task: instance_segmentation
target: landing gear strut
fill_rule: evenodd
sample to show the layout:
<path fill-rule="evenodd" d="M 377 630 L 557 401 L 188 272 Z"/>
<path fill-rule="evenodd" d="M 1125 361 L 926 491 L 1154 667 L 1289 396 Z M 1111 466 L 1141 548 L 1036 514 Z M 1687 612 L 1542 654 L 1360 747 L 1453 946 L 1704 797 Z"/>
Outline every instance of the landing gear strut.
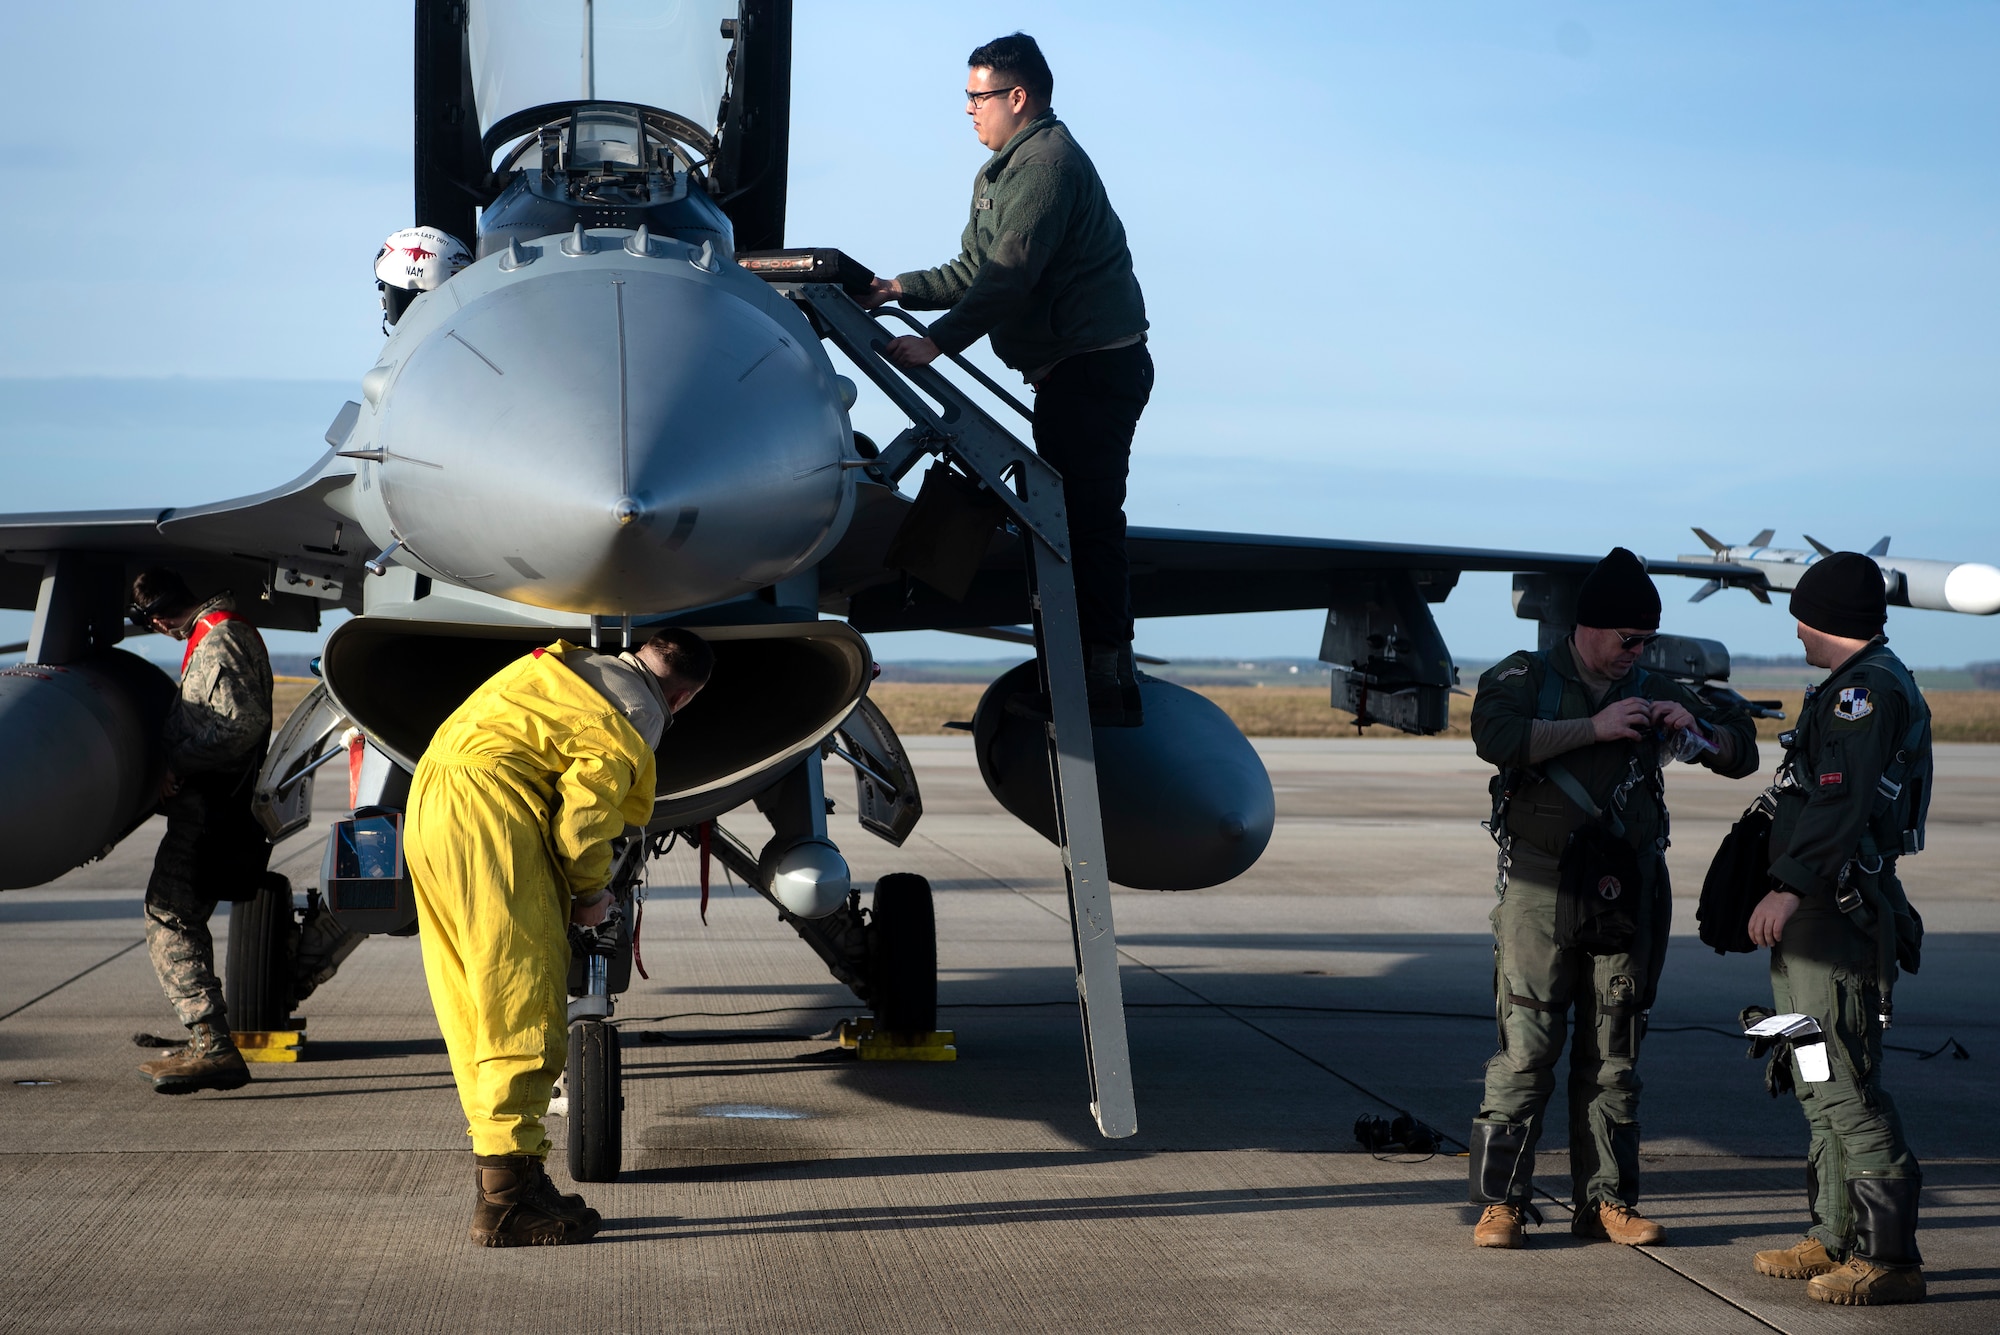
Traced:
<path fill-rule="evenodd" d="M 571 1178 L 578 1182 L 615 1182 L 621 1169 L 623 1096 L 619 1033 L 611 1022 L 615 995 L 628 989 L 632 969 L 634 897 L 648 851 L 644 836 L 627 842 L 614 853 L 613 908 L 602 923 L 594 927 L 570 926 L 571 958 L 568 1040 L 564 1079 L 567 1161 Z"/>

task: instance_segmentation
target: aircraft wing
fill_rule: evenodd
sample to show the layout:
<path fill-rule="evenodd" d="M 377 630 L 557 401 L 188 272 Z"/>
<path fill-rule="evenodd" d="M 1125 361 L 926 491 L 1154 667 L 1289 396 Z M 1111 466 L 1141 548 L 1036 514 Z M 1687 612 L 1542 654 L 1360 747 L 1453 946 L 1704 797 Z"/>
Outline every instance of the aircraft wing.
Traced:
<path fill-rule="evenodd" d="M 1139 618 L 1329 608 L 1343 585 L 1374 571 L 1411 571 L 1427 602 L 1443 601 L 1464 571 L 1526 572 L 1583 575 L 1600 556 L 1156 528 L 1132 526 L 1128 533 L 1134 615 Z M 1029 617 L 1019 542 L 1008 535 L 996 540 L 962 600 L 953 601 L 923 581 L 885 568 L 885 553 L 907 507 L 880 496 L 859 507 L 849 543 L 873 556 L 873 577 L 841 560 L 833 561 L 834 573 L 850 575 L 848 616 L 864 632 L 921 629 L 955 629 L 1024 623 Z M 1706 580 L 1733 575 L 1754 580 L 1754 570 L 1708 563 L 1652 561 L 1651 572 Z"/>
<path fill-rule="evenodd" d="M 358 605 L 358 592 L 339 601 L 288 594 L 280 580 L 268 601 L 258 596 L 279 571 L 290 570 L 345 582 L 359 575 L 362 562 L 376 552 L 364 534 L 326 504 L 326 495 L 351 481 L 352 465 L 329 453 L 299 478 L 262 493 L 199 506 L 0 515 L 0 608 L 36 608 L 45 568 L 54 554 L 74 554 L 91 564 L 107 583 L 117 580 L 122 590 L 141 567 L 158 562 L 179 568 L 196 587 L 229 587 L 238 594 L 244 615 L 271 628 L 313 628 L 320 610 L 335 605 Z"/>
<path fill-rule="evenodd" d="M 1335 584 L 1360 571 L 1411 570 L 1429 601 L 1442 601 L 1464 571 L 1566 573 L 1580 576 L 1594 566 L 1601 556 L 1134 527 L 1128 533 L 1128 553 L 1132 563 L 1135 615 L 1162 616 L 1325 608 Z M 1719 569 L 1714 565 L 1649 561 L 1652 574 L 1712 579 Z"/>

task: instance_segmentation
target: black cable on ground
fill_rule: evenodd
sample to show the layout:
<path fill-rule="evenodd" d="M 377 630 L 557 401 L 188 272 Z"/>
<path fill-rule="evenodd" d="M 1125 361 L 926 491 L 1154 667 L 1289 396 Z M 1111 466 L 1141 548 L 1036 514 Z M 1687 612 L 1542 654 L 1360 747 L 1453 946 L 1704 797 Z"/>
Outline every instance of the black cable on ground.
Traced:
<path fill-rule="evenodd" d="M 1343 1007 L 1280 1003 L 1188 1002 L 1125 1003 L 1125 1010 L 1214 1010 L 1369 1015 L 1392 1017 L 1452 1019 L 1492 1023 L 1494 1018 L 1490 1013 L 1450 1012 L 1372 1007 Z M 647 1017 L 619 1017 L 614 1023 L 618 1025 L 652 1023 L 688 1018 L 742 1018 L 791 1013 L 854 1012 L 861 1003 L 848 1004 L 792 1006 L 742 1011 L 698 1011 Z M 1073 999 L 1009 1002 L 938 1002 L 939 1010 L 1005 1010 L 1047 1008 L 1072 1008 L 1077 1004 Z M 1938 1048 L 1928 1051 L 1903 1045 L 1883 1044 L 1883 1050 L 1915 1054 L 1919 1060 L 1928 1060 L 1949 1052 L 1954 1060 L 1971 1060 L 1971 1053 L 1953 1037 L 1948 1037 Z M 1743 1032 L 1702 1025 L 1648 1025 L 1648 1033 L 1705 1033 L 1736 1040 L 1745 1039 Z"/>
<path fill-rule="evenodd" d="M 143 937 L 56 985 L 0 1015 L 0 1021 L 4 1021 L 19 1013 L 144 944 Z"/>

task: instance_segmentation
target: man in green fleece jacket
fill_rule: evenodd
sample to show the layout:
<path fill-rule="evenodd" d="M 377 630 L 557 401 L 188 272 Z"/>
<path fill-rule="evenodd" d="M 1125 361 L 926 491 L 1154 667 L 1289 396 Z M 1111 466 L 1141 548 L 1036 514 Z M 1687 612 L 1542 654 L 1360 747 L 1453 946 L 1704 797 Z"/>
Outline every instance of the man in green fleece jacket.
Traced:
<path fill-rule="evenodd" d="M 1051 109 L 1053 77 L 1033 38 L 1017 33 L 980 46 L 970 56 L 966 105 L 980 142 L 994 153 L 977 174 L 960 256 L 935 268 L 875 281 L 861 303 L 870 308 L 894 299 L 907 309 L 948 311 L 931 325 L 929 337 L 897 337 L 885 354 L 899 366 L 918 367 L 988 336 L 995 354 L 1037 390 L 1033 438 L 1038 452 L 1062 474 L 1093 724 L 1138 727 L 1142 710 L 1130 650 L 1132 636 L 1124 505 L 1132 437 L 1153 385 L 1153 363 L 1145 345 L 1146 316 L 1124 231 L 1090 160 Z"/>

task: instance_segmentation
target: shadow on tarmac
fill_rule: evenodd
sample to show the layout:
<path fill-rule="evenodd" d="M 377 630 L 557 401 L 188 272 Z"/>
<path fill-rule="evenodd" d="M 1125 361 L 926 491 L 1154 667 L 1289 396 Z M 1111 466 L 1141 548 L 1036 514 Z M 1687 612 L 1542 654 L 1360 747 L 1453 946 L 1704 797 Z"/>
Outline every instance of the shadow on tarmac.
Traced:
<path fill-rule="evenodd" d="M 606 1220 L 599 1242 L 646 1242 L 723 1236 L 752 1237 L 804 1233 L 839 1233 L 1013 1225 L 1038 1222 L 1066 1222 L 1209 1216 L 1432 1202 L 1440 1193 L 1436 1183 L 1406 1182 L 1259 1188 L 1247 1190 L 1182 1191 L 1078 1197 L 1068 1196 L 962 1203 L 782 1211 L 769 1214 L 707 1217 L 697 1225 L 673 1216 Z M 977 1154 L 847 1159 L 839 1163 L 860 1168 L 843 1176 L 880 1176 L 891 1162 L 903 1173 L 992 1171 L 991 1155 Z M 1073 1155 L 1054 1156 L 1073 1163 Z"/>
<path fill-rule="evenodd" d="M 742 1099 L 796 1103 L 811 1121 L 865 1117 L 870 1102 L 977 1124 L 1016 1123 L 1080 1150 L 1110 1154 L 1251 1149 L 1277 1153 L 1354 1151 L 1354 1117 L 1403 1109 L 1457 1138 L 1477 1109 L 1484 1065 L 1494 1050 L 1488 937 L 1467 934 L 1349 935 L 1306 933 L 1133 933 L 1124 943 L 1162 963 L 1126 964 L 1123 982 L 1142 1130 L 1132 1141 L 1104 1142 L 1084 1109 L 1083 1051 L 1067 968 L 947 969 L 940 991 L 940 1024 L 957 1032 L 960 1059 L 952 1065 L 865 1063 L 808 1035 L 827 1019 L 805 1010 L 758 1018 L 791 1027 L 730 1032 L 722 1016 L 683 1036 L 658 1020 L 626 1031 L 628 1081 L 739 1080 Z M 1733 1025 L 1737 1005 L 1767 996 L 1763 957 L 1719 956 L 1685 937 L 1676 940 L 1645 1050 L 1647 1193 L 1715 1197 L 1746 1190 L 1755 1179 L 1786 1200 L 1802 1195 L 1806 1125 L 1793 1099 L 1771 1100 Z M 1925 974 L 1899 988 L 1898 1046 L 1931 1050 L 1955 1032 L 1974 1053 L 1970 1062 L 1890 1052 L 1885 1070 L 1919 1155 L 1934 1160 L 1986 1156 L 1985 1111 L 2000 1095 L 1990 1026 L 1977 1019 L 1982 982 L 2000 935 L 1933 933 Z M 796 1122 L 734 1123 L 728 1153 L 763 1155 L 761 1163 L 662 1167 L 659 1155 L 686 1139 L 688 1120 L 673 1115 L 640 1127 L 639 1181 L 796 1171 L 762 1164 L 822 1164 Z M 1544 1142 L 1544 1184 L 1566 1197 L 1567 1059 L 1560 1064 Z M 1211 966 L 1240 950 L 1290 951 L 1334 971 L 1249 971 Z M 794 1080 L 757 1090 L 766 1077 L 834 1066 L 836 1087 L 856 1097 L 821 1106 Z M 1768 1160 L 1691 1178 L 1673 1164 L 1707 1154 Z M 723 989 L 693 989 L 645 999 L 662 1013 Z M 1957 1210 L 1927 1213 L 1926 1227 L 1980 1227 Z M 995 1152 L 965 1161 L 992 1165 L 1014 1133 L 994 1128 Z M 839 999 L 824 987 L 787 987 L 771 992 Z M 1982 1168 L 1965 1185 L 2000 1188 L 1995 1172 Z M 1730 1237 L 1770 1237 L 1769 1219 Z M 857 1159 L 861 1173 L 879 1173 L 887 1160 Z M 1711 1218 L 1697 1238 L 1736 1227 Z"/>
<path fill-rule="evenodd" d="M 11 902 L 0 896 L 0 925 L 48 922 L 67 922 L 129 920 L 136 926 L 144 922 L 144 900 L 138 897 L 126 898 L 81 897 L 63 900 L 35 900 L 24 902 Z"/>

